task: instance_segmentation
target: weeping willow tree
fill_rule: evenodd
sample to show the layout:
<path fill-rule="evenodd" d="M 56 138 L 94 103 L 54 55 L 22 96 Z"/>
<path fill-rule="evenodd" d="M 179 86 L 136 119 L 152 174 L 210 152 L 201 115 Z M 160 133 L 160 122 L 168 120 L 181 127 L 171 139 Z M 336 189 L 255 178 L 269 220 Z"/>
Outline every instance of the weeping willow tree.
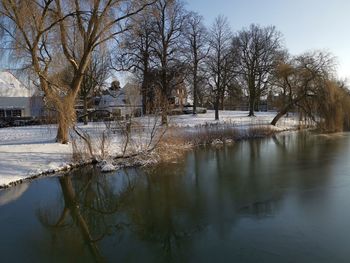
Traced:
<path fill-rule="evenodd" d="M 275 71 L 275 85 L 279 91 L 281 99 L 281 103 L 279 111 L 271 123 L 272 125 L 276 125 L 279 119 L 285 115 L 288 111 L 297 111 L 304 116 L 313 122 L 320 130 L 328 132 L 339 132 L 350 128 L 350 95 L 344 85 L 335 80 L 335 59 L 331 54 L 317 51 L 311 52 L 289 59 L 280 62 Z"/>
<path fill-rule="evenodd" d="M 323 87 L 318 94 L 317 99 L 314 103 L 314 111 L 305 112 L 315 120 L 318 127 L 321 131 L 330 132 L 339 132 L 344 131 L 350 129 L 350 96 L 348 91 L 341 85 L 335 81 L 329 80 L 325 82 Z"/>

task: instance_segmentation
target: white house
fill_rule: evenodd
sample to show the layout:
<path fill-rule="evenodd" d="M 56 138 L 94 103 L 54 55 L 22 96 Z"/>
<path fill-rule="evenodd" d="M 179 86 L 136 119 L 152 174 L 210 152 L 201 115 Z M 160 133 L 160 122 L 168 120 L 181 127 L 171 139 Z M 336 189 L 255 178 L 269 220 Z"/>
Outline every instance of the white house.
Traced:
<path fill-rule="evenodd" d="M 129 116 L 140 116 L 142 113 L 142 101 L 140 89 L 137 85 L 127 84 L 121 89 L 109 89 L 104 92 L 100 99 L 98 106 L 98 110 L 105 110 L 116 116 L 120 116 L 124 117 Z"/>
<path fill-rule="evenodd" d="M 32 115 L 31 108 L 31 99 L 32 95 L 30 90 L 26 87 L 14 76 L 8 72 L 0 72 L 0 118 L 9 117 L 29 117 Z"/>

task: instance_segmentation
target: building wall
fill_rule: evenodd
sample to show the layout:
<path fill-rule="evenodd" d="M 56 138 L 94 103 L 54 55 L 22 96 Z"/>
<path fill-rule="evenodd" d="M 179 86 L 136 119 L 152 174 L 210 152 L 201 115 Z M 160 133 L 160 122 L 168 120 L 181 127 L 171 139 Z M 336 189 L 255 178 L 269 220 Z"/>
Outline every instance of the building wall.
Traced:
<path fill-rule="evenodd" d="M 45 104 L 42 96 L 32 96 L 30 99 L 30 104 L 31 116 L 33 117 L 37 117 L 37 118 L 46 116 L 47 114 L 47 112 L 45 110 Z"/>

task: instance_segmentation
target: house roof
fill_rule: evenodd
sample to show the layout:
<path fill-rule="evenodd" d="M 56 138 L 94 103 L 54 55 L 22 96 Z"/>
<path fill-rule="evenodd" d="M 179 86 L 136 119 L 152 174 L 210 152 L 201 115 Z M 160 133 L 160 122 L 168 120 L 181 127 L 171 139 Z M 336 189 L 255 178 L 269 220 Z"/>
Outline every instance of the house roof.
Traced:
<path fill-rule="evenodd" d="M 9 72 L 3 71 L 5 72 L 0 72 L 0 97 L 31 97 L 31 93 L 29 89 L 22 84 L 14 75 Z"/>

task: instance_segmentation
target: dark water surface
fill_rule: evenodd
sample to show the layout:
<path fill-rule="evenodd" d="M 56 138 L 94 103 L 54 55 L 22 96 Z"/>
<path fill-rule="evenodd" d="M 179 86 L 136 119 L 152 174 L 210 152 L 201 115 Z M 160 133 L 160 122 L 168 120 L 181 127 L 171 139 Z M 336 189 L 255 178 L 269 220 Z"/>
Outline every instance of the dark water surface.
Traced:
<path fill-rule="evenodd" d="M 0 262 L 236 262 L 350 262 L 350 134 L 340 134 L 329 136 L 291 133 L 274 138 L 242 142 L 234 145 L 220 148 L 201 148 L 187 154 L 185 158 L 177 163 L 160 166 L 150 170 L 132 169 L 101 175 L 96 168 L 88 167 L 66 176 L 41 179 L 6 190 L 0 191 Z"/>

